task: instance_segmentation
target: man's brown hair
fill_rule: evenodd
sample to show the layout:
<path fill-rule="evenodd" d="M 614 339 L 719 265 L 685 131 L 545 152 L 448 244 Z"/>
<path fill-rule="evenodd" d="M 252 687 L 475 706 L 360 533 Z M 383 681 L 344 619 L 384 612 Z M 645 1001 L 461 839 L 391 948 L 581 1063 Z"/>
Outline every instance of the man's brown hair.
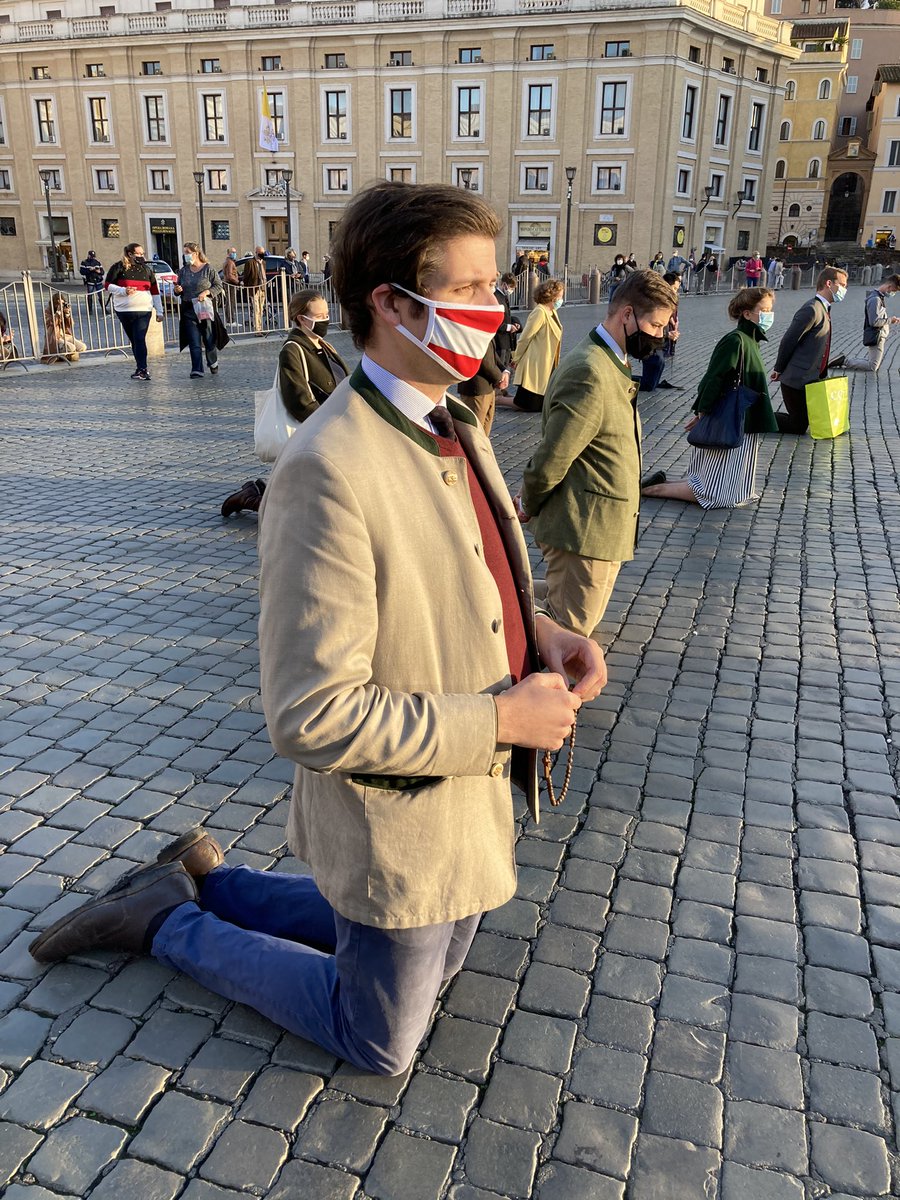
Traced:
<path fill-rule="evenodd" d="M 632 272 L 616 289 L 613 298 L 610 302 L 608 312 L 612 314 L 627 306 L 632 308 L 638 318 L 645 317 L 657 308 L 667 308 L 674 311 L 678 304 L 678 297 L 673 287 L 669 284 L 655 271 L 644 270 Z"/>
<path fill-rule="evenodd" d="M 844 276 L 846 280 L 849 277 L 847 271 L 842 268 L 832 266 L 828 266 L 821 271 L 816 281 L 816 288 L 818 292 L 825 283 L 837 281 L 840 276 Z"/>
<path fill-rule="evenodd" d="M 502 226 L 496 213 L 475 193 L 448 185 L 420 185 L 381 181 L 364 189 L 351 202 L 332 236 L 333 282 L 356 346 L 361 349 L 370 337 L 374 321 L 369 296 L 380 284 L 395 283 L 421 295 L 426 295 L 426 279 L 442 262 L 444 245 L 452 239 L 472 235 L 496 239 Z"/>

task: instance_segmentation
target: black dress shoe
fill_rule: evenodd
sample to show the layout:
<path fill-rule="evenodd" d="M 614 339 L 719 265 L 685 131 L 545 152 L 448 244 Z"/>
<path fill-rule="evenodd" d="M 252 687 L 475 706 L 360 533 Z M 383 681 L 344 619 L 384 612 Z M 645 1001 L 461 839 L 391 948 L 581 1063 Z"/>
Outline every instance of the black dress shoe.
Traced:
<path fill-rule="evenodd" d="M 680 385 L 676 385 L 668 381 L 664 380 L 655 385 L 659 388 L 662 388 L 674 390 L 684 390 Z"/>
<path fill-rule="evenodd" d="M 245 509 L 252 511 L 258 511 L 266 483 L 262 480 L 251 481 L 246 482 L 239 490 L 227 497 L 221 508 L 221 515 L 226 518 L 240 512 Z"/>
<path fill-rule="evenodd" d="M 829 370 L 834 369 L 839 369 L 844 366 L 846 359 L 846 355 L 839 355 L 828 362 L 827 367 Z"/>
<path fill-rule="evenodd" d="M 667 482 L 667 476 L 664 471 L 659 470 L 641 480 L 640 485 L 642 489 Z"/>
<path fill-rule="evenodd" d="M 116 949 L 138 954 L 143 952 L 145 940 L 151 922 L 161 914 L 186 902 L 196 901 L 198 896 L 196 885 L 179 861 L 149 868 L 120 890 L 91 900 L 80 908 L 58 920 L 34 940 L 29 947 L 30 954 L 39 962 L 54 962 L 86 949 Z"/>

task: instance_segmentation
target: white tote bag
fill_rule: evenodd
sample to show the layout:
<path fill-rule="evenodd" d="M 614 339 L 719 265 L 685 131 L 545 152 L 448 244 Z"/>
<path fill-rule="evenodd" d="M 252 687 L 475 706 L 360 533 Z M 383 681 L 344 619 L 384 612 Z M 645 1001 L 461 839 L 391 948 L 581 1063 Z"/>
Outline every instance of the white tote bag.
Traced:
<path fill-rule="evenodd" d="M 279 370 L 277 366 L 272 386 L 269 390 L 255 392 L 255 419 L 254 434 L 256 455 L 262 462 L 272 462 L 298 427 L 298 423 L 292 419 L 285 408 L 280 391 Z"/>

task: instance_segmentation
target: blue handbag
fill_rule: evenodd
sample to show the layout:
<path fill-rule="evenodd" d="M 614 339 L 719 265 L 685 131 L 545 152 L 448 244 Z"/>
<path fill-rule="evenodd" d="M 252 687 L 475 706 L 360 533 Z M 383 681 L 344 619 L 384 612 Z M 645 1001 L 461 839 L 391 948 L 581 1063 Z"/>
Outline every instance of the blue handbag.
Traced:
<path fill-rule="evenodd" d="M 703 414 L 687 435 L 688 444 L 703 448 L 726 449 L 736 448 L 743 440 L 746 411 L 759 399 L 757 392 L 743 384 L 744 366 L 744 346 L 741 340 L 740 357 L 737 379 L 734 386 L 725 392 L 710 411 Z"/>

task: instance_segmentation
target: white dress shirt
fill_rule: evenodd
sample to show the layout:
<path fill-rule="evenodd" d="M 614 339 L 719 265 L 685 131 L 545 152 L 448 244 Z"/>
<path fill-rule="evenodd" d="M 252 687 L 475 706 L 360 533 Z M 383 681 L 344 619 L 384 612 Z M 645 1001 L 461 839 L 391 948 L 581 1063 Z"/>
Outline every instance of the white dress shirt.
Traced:
<path fill-rule="evenodd" d="M 417 426 L 434 434 L 439 433 L 427 415 L 438 405 L 429 397 L 405 381 L 400 379 L 383 368 L 364 353 L 360 364 L 363 372 L 385 398 L 400 412 Z M 446 394 L 440 400 L 439 405 L 445 407 L 447 399 Z"/>
<path fill-rule="evenodd" d="M 596 326 L 595 331 L 600 338 L 605 342 L 623 364 L 628 366 L 629 364 L 627 356 L 601 323 Z"/>

